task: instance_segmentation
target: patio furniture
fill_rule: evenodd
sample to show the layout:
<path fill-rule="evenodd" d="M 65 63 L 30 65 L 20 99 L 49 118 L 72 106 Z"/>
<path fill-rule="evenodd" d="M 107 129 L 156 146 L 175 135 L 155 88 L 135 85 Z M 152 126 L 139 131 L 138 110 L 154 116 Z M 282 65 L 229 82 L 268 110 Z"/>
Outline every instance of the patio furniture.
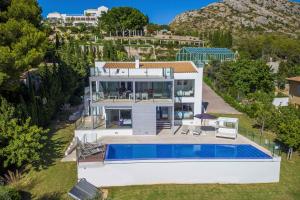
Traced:
<path fill-rule="evenodd" d="M 193 92 L 194 91 L 191 90 L 187 91 L 183 91 L 183 96 L 192 96 Z"/>
<path fill-rule="evenodd" d="M 183 91 L 182 90 L 178 90 L 176 93 L 178 97 L 184 96 L 183 95 Z"/>
<path fill-rule="evenodd" d="M 104 92 L 99 92 L 100 98 L 103 99 L 105 98 L 105 96 Z"/>
<path fill-rule="evenodd" d="M 115 74 L 116 75 L 118 75 L 120 71 L 120 69 L 116 69 Z"/>
<path fill-rule="evenodd" d="M 120 96 L 121 99 L 126 99 L 127 97 L 126 98 L 127 94 L 126 92 L 122 92 L 122 94 Z"/>
<path fill-rule="evenodd" d="M 193 112 L 191 111 L 175 111 L 175 118 L 178 119 L 193 119 Z"/>
<path fill-rule="evenodd" d="M 132 124 L 132 120 L 130 119 L 120 119 L 119 121 L 119 125 L 122 126 L 127 125 L 131 125 Z"/>
<path fill-rule="evenodd" d="M 141 100 L 142 100 L 142 94 L 140 93 L 136 93 L 136 99 Z"/>
<path fill-rule="evenodd" d="M 118 99 L 119 93 L 117 92 L 110 92 L 109 97 L 108 95 L 108 99 L 115 99 L 113 100 Z"/>
<path fill-rule="evenodd" d="M 162 93 L 154 93 L 153 96 L 154 99 L 161 99 L 162 97 Z"/>
<path fill-rule="evenodd" d="M 148 100 L 148 93 L 142 93 L 142 100 L 145 100 L 143 99 Z"/>
<path fill-rule="evenodd" d="M 129 99 L 133 99 L 133 93 L 129 93 Z"/>
<path fill-rule="evenodd" d="M 181 130 L 181 134 L 186 134 L 187 135 L 189 131 L 189 127 L 185 125 L 183 125 Z"/>
<path fill-rule="evenodd" d="M 217 121 L 216 133 L 216 137 L 220 137 L 236 139 L 237 138 L 238 130 L 238 120 L 239 119 L 235 118 L 219 117 Z"/>
<path fill-rule="evenodd" d="M 201 135 L 202 131 L 200 126 L 194 126 L 193 131 L 192 129 L 193 135 Z"/>
<path fill-rule="evenodd" d="M 183 114 L 183 118 L 186 119 L 193 119 L 193 112 L 191 111 L 183 111 L 182 114 Z"/>

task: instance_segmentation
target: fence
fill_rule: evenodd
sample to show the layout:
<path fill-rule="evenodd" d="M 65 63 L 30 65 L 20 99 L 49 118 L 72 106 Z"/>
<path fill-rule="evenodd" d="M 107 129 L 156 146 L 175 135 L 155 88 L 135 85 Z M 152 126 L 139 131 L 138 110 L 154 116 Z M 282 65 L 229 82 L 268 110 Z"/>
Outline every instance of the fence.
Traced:
<path fill-rule="evenodd" d="M 246 137 L 252 141 L 256 143 L 261 146 L 262 146 L 270 151 L 274 155 L 281 155 L 282 149 L 282 148 L 279 144 L 275 142 L 271 139 L 259 133 L 257 133 L 253 131 L 248 130 L 242 127 L 239 127 L 239 134 L 240 134 Z"/>

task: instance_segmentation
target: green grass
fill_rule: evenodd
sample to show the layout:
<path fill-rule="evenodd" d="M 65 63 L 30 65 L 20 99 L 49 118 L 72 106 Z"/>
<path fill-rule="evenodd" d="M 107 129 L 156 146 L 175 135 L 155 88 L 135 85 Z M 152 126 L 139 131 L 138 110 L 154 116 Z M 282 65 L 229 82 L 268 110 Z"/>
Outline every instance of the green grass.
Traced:
<path fill-rule="evenodd" d="M 60 124 L 61 125 L 51 127 L 50 139 L 47 148 L 44 154 L 45 158 L 45 162 L 42 169 L 30 169 L 28 173 L 17 183 L 15 185 L 16 188 L 22 191 L 25 200 L 29 199 L 46 200 L 62 200 L 69 199 L 67 193 L 74 185 L 76 182 L 77 177 L 76 162 L 72 162 L 64 163 L 59 161 L 63 156 L 64 151 L 73 137 L 74 133 L 74 125 L 70 125 Z"/>
<path fill-rule="evenodd" d="M 163 185 L 141 186 L 116 187 L 108 188 L 109 195 L 108 199 L 125 200 L 135 200 L 146 199 L 153 200 L 157 199 L 172 200 L 184 200 L 199 199 L 203 200 L 207 199 L 212 200 L 261 200 L 295 200 L 300 199 L 300 156 L 295 155 L 292 161 L 287 161 L 284 155 L 282 159 L 280 183 L 270 184 L 234 185 L 221 185 L 217 184 L 207 185 Z M 67 193 L 76 182 L 76 162 L 66 163 L 59 162 L 65 149 L 73 137 L 74 129 L 74 125 L 61 125 L 52 128 L 51 139 L 49 142 L 47 152 L 45 155 L 45 168 L 40 170 L 31 170 L 14 186 L 18 189 L 22 190 L 26 197 L 25 200 L 29 199 L 44 200 L 68 200 Z M 252 131 L 258 131 L 251 125 L 255 122 L 245 115 L 221 115 L 223 116 L 238 117 L 240 120 L 240 126 Z"/>

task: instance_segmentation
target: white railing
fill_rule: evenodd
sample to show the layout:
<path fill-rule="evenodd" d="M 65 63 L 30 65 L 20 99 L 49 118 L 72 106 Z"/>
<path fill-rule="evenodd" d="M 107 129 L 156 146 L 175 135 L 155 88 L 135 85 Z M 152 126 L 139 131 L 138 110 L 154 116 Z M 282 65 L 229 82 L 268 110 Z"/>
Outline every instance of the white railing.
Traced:
<path fill-rule="evenodd" d="M 93 76 L 106 76 L 111 77 L 115 76 L 119 77 L 132 77 L 137 76 L 135 77 L 142 76 L 149 77 L 153 76 L 156 77 L 173 78 L 173 69 L 171 68 L 137 68 L 139 69 L 133 68 L 108 68 L 97 67 L 93 68 L 90 68 L 90 75 Z"/>

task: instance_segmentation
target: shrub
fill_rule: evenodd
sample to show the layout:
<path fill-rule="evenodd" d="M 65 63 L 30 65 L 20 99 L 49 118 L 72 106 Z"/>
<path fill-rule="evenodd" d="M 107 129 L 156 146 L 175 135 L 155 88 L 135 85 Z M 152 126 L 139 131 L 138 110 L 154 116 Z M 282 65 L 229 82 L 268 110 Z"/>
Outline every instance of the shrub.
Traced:
<path fill-rule="evenodd" d="M 18 191 L 12 188 L 5 186 L 0 186 L 0 200 L 21 200 L 21 197 Z"/>
<path fill-rule="evenodd" d="M 17 182 L 21 179 L 22 176 L 21 171 L 20 173 L 17 169 L 15 172 L 13 172 L 9 170 L 8 170 L 7 174 L 6 174 L 2 177 L 1 177 L 4 182 L 6 182 L 8 184 L 13 184 Z"/>

